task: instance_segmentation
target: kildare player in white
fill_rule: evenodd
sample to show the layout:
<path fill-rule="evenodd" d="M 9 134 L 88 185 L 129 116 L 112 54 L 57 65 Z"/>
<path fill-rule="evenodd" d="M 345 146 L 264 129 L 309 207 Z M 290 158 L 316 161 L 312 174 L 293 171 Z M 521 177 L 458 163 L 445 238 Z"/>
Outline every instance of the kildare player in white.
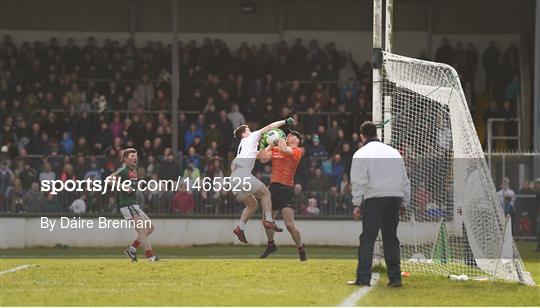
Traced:
<path fill-rule="evenodd" d="M 279 232 L 284 231 L 273 220 L 272 211 L 271 196 L 267 187 L 259 180 L 252 173 L 256 160 L 259 156 L 258 145 L 260 137 L 269 130 L 280 127 L 286 124 L 290 125 L 295 123 L 293 118 L 274 122 L 266 126 L 259 130 L 252 132 L 247 125 L 242 125 L 234 131 L 234 136 L 241 140 L 237 152 L 237 156 L 233 161 L 231 167 L 231 183 L 242 183 L 240 191 L 233 191 L 238 201 L 242 201 L 246 206 L 241 215 L 239 223 L 233 231 L 241 242 L 248 243 L 244 231 L 245 224 L 251 218 L 258 208 L 258 202 L 256 198 L 260 199 L 263 212 L 263 217 L 262 222 L 264 227 Z"/>

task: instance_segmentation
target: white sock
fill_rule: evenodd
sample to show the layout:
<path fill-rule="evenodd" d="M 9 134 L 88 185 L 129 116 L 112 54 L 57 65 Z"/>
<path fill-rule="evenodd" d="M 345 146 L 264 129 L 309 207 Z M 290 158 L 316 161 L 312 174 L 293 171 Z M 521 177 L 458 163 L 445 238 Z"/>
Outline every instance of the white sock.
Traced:
<path fill-rule="evenodd" d="M 245 222 L 241 220 L 240 220 L 238 224 L 238 227 L 241 229 L 239 230 L 244 230 L 245 224 Z"/>
<path fill-rule="evenodd" d="M 128 249 L 132 252 L 134 252 L 135 253 L 137 249 L 135 247 L 131 245 Z"/>
<path fill-rule="evenodd" d="M 272 213 L 270 212 L 265 212 L 265 217 L 266 221 L 271 222 L 273 221 Z"/>

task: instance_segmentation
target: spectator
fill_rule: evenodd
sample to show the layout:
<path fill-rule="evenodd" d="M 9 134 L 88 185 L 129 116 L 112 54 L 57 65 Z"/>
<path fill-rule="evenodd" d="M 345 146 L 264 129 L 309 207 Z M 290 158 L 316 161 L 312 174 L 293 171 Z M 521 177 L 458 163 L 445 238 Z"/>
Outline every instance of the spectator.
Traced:
<path fill-rule="evenodd" d="M 86 204 L 86 196 L 85 194 L 81 194 L 79 198 L 73 201 L 72 203 L 69 207 L 70 212 L 76 214 L 81 214 L 86 212 L 87 205 Z"/>
<path fill-rule="evenodd" d="M 13 173 L 9 168 L 8 163 L 5 159 L 1 164 L 0 167 L 0 197 L 5 194 L 8 188 L 9 187 L 10 187 L 13 175 Z"/>
<path fill-rule="evenodd" d="M 205 134 L 205 144 L 206 148 L 210 148 L 213 142 L 217 142 L 217 143 L 221 142 L 221 133 L 218 129 L 216 124 L 217 123 L 213 121 L 211 122 L 210 122 L 209 126 Z"/>
<path fill-rule="evenodd" d="M 45 201 L 44 195 L 39 189 L 39 185 L 37 182 L 33 182 L 30 189 L 24 195 L 22 200 L 23 205 L 23 209 L 28 212 L 43 212 L 43 208 Z"/>
<path fill-rule="evenodd" d="M 188 150 L 188 152 L 186 156 L 184 158 L 184 165 L 187 166 L 190 164 L 188 163 L 192 163 L 195 168 L 199 168 L 201 165 L 201 160 L 199 154 L 196 152 L 195 147 L 191 146 Z"/>
<path fill-rule="evenodd" d="M 518 194 L 521 195 L 527 195 L 532 194 L 533 190 L 529 187 L 530 184 L 528 180 L 524 180 L 522 184 L 522 185 L 518 191 Z"/>
<path fill-rule="evenodd" d="M 518 76 L 514 74 L 510 82 L 506 84 L 504 91 L 505 93 L 504 98 L 509 101 L 515 103 L 518 95 L 520 91 L 520 87 L 519 78 Z"/>
<path fill-rule="evenodd" d="M 325 146 L 320 142 L 320 139 L 318 135 L 314 135 L 312 139 L 312 144 L 307 149 L 307 155 L 310 157 L 317 159 L 325 159 L 328 155 L 328 153 Z"/>
<path fill-rule="evenodd" d="M 197 167 L 196 168 L 192 161 L 188 161 L 187 167 L 184 171 L 183 176 L 183 178 L 188 178 L 188 182 L 190 186 L 188 186 L 188 190 L 191 191 L 196 183 L 197 179 L 201 178 L 200 171 Z"/>
<path fill-rule="evenodd" d="M 93 145 L 93 151 L 97 154 L 102 154 L 106 148 L 112 146 L 113 142 L 113 136 L 111 131 L 110 131 L 106 122 L 102 122 L 100 125 L 100 129 L 98 133 L 96 133 L 95 138 Z"/>
<path fill-rule="evenodd" d="M 194 199 L 192 193 L 187 191 L 186 183 L 180 184 L 178 192 L 174 195 L 172 209 L 172 213 L 192 213 L 195 208 L 195 204 Z"/>
<path fill-rule="evenodd" d="M 322 172 L 320 168 L 316 168 L 313 177 L 312 177 L 308 180 L 307 189 L 309 191 L 316 191 L 321 192 L 328 191 L 330 187 L 330 182 L 328 178 L 323 176 Z"/>
<path fill-rule="evenodd" d="M 449 64 L 447 65 L 452 65 L 454 62 L 454 57 L 455 53 L 454 50 L 449 43 L 447 38 L 443 38 L 441 42 L 441 46 L 437 49 L 435 57 L 435 62 L 439 62 Z"/>
<path fill-rule="evenodd" d="M 172 203 L 172 195 L 171 191 L 168 191 L 165 186 L 161 182 L 159 189 L 156 191 L 149 191 L 147 194 L 146 199 L 148 206 L 149 210 L 153 213 L 171 213 Z M 158 177 L 157 174 L 151 174 L 150 179 L 154 181 L 158 181 Z"/>
<path fill-rule="evenodd" d="M 246 123 L 245 119 L 242 113 L 240 113 L 238 104 L 233 104 L 231 108 L 231 112 L 229 112 L 227 116 L 228 118 L 231 122 L 233 127 L 238 127 Z"/>
<path fill-rule="evenodd" d="M 167 110 L 171 107 L 169 107 L 170 103 L 169 99 L 162 90 L 158 90 L 157 92 L 157 96 L 153 98 L 152 105 L 152 110 Z"/>
<path fill-rule="evenodd" d="M 43 166 L 43 170 L 39 175 L 39 181 L 40 183 L 43 181 L 52 181 L 56 179 L 56 174 L 57 173 L 53 172 L 51 164 L 47 162 Z"/>
<path fill-rule="evenodd" d="M 24 163 L 24 167 L 22 171 L 20 173 L 18 177 L 20 178 L 23 188 L 24 189 L 26 190 L 30 188 L 32 184 L 33 183 L 38 181 L 38 175 L 35 169 L 33 169 L 29 163 Z"/>
<path fill-rule="evenodd" d="M 315 112 L 314 108 L 310 106 L 307 110 L 307 115 L 305 115 L 303 119 L 304 125 L 304 132 L 307 134 L 311 134 L 315 132 L 318 126 L 320 121 L 319 117 Z"/>
<path fill-rule="evenodd" d="M 88 169 L 84 175 L 84 179 L 99 180 L 103 179 L 102 178 L 102 174 L 103 170 L 99 167 L 96 161 L 92 161 L 90 164 L 90 168 Z"/>
<path fill-rule="evenodd" d="M 486 74 L 486 92 L 490 92 L 494 90 L 495 84 L 496 76 L 495 76 L 499 66 L 499 63 L 500 53 L 494 41 L 489 41 L 488 46 L 483 55 L 483 64 Z"/>
<path fill-rule="evenodd" d="M 8 201 L 8 205 L 6 209 L 9 212 L 17 213 L 20 212 L 24 212 L 25 208 L 23 202 L 23 200 L 25 193 L 21 183 L 20 179 L 16 178 L 12 186 L 8 187 L 6 193 L 6 197 Z"/>
<path fill-rule="evenodd" d="M 177 180 L 177 179 L 180 175 L 180 169 L 177 162 L 175 160 L 174 155 L 170 154 L 166 156 L 165 161 L 161 164 L 162 168 L 160 169 L 161 171 L 160 178 L 163 180 Z"/>
<path fill-rule="evenodd" d="M 61 213 L 62 211 L 62 206 L 61 208 L 59 201 L 58 203 L 57 195 L 55 195 L 51 193 L 47 193 L 44 205 L 44 211 L 48 213 Z"/>
<path fill-rule="evenodd" d="M 503 193 L 503 197 L 502 208 L 504 213 L 506 217 L 510 217 L 513 215 L 514 209 L 514 202 L 511 200 L 515 198 L 515 196 L 508 190 Z"/>
<path fill-rule="evenodd" d="M 339 80 L 341 84 L 344 84 L 350 81 L 355 81 L 357 80 L 357 76 L 355 71 L 352 67 L 352 63 L 349 61 L 347 61 L 344 67 L 339 70 Z"/>
<path fill-rule="evenodd" d="M 73 85 L 72 83 L 71 90 L 65 94 L 70 107 L 74 107 L 77 111 L 81 105 L 84 101 L 84 96 L 80 93 L 78 84 L 74 83 Z"/>
<path fill-rule="evenodd" d="M 203 131 L 194 124 L 191 124 L 189 130 L 185 132 L 184 139 L 185 143 L 184 146 L 184 150 L 188 149 L 195 139 L 197 137 L 201 139 L 203 139 L 204 135 Z"/>
<path fill-rule="evenodd" d="M 138 85 L 137 88 L 138 97 L 139 95 L 141 105 L 147 110 L 151 110 L 152 106 L 152 102 L 154 98 L 154 87 L 147 74 L 143 74 L 141 81 Z"/>
<path fill-rule="evenodd" d="M 345 171 L 344 166 L 341 160 L 341 155 L 339 154 L 335 154 L 332 160 L 332 170 L 330 174 L 330 175 L 333 180 L 333 184 L 337 186 L 339 186 L 343 177 L 343 175 Z"/>
<path fill-rule="evenodd" d="M 508 195 L 510 199 L 511 197 L 511 205 L 514 206 L 516 199 L 514 191 L 510 188 L 510 182 L 509 180 L 506 176 L 502 181 L 501 186 L 501 190 L 498 191 L 499 200 L 501 205 L 504 204 L 504 200 Z"/>
<path fill-rule="evenodd" d="M 305 210 L 305 215 L 309 215 L 318 216 L 320 213 L 320 209 L 318 208 L 317 199 L 316 199 L 312 197 L 308 199 L 308 205 Z"/>
<path fill-rule="evenodd" d="M 107 213 L 117 213 L 117 210 L 118 206 L 113 196 L 109 196 L 107 199 L 107 203 L 102 212 Z"/>

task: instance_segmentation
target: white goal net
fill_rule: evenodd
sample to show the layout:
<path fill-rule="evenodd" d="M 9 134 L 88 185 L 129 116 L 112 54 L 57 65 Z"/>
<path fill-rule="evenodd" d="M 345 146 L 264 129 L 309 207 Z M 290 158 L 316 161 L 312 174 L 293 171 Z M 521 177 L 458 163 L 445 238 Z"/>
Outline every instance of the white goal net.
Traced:
<path fill-rule="evenodd" d="M 398 232 L 401 243 L 401 258 L 404 271 L 439 273 L 443 275 L 453 274 L 516 281 L 529 284 L 534 283 L 524 267 L 515 244 L 511 237 L 509 220 L 505 217 L 480 144 L 457 73 L 451 66 L 399 56 L 391 53 L 383 52 L 382 75 L 382 97 L 373 99 L 383 103 L 382 119 L 373 119 L 384 123 L 382 134 L 383 141 L 401 151 L 405 160 L 411 184 L 411 202 L 405 216 L 401 220 Z"/>

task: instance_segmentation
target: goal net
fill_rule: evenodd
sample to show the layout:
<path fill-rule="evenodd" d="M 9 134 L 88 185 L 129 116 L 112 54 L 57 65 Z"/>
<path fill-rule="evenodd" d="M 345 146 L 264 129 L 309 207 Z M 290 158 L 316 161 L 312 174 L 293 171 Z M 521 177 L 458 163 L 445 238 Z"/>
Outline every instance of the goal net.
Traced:
<path fill-rule="evenodd" d="M 505 217 L 480 144 L 457 73 L 451 66 L 400 56 L 383 51 L 382 64 L 382 89 L 379 98 L 374 97 L 374 102 L 382 102 L 382 119 L 375 119 L 383 122 L 382 140 L 399 150 L 404 157 L 411 184 L 411 200 L 407 213 L 401 220 L 398 232 L 401 243 L 402 270 L 436 273 L 447 275 L 453 274 L 516 281 L 531 284 L 532 280 L 525 270 L 517 249 L 509 231 L 511 227 L 510 220 Z"/>

